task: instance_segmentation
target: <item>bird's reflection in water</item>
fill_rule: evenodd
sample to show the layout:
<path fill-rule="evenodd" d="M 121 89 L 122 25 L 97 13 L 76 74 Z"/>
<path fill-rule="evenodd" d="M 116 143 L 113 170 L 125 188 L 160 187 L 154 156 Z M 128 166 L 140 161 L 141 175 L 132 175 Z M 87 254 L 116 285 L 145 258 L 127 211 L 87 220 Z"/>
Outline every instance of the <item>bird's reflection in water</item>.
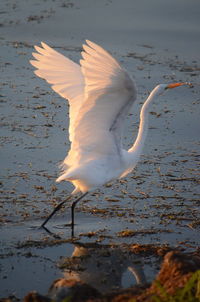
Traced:
<path fill-rule="evenodd" d="M 144 273 L 141 258 L 128 250 L 128 248 L 116 246 L 94 244 L 88 243 L 89 244 L 76 243 L 71 257 L 61 259 L 60 268 L 63 270 L 64 278 L 58 280 L 51 286 L 50 293 L 52 297 L 59 295 L 59 291 L 63 290 L 63 285 L 66 291 L 68 289 L 75 284 L 83 283 L 93 287 L 101 293 L 107 293 L 116 289 L 122 288 L 122 281 L 124 273 L 128 270 L 132 273 L 133 277 L 132 285 L 138 284 L 141 285 L 146 283 L 146 279 Z"/>

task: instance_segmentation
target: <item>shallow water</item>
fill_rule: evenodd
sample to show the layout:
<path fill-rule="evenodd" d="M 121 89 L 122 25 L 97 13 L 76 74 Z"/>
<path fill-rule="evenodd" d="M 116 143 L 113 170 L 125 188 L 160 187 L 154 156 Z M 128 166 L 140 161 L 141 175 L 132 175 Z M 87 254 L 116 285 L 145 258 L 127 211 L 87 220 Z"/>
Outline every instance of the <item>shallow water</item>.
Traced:
<path fill-rule="evenodd" d="M 40 233 L 36 241 L 32 230 L 27 231 L 26 227 L 16 226 L 14 233 L 12 228 L 4 228 L 8 237 L 12 242 L 11 246 L 1 250 L 1 271 L 2 275 L 1 286 L 1 294 L 5 296 L 12 294 L 23 297 L 29 291 L 36 289 L 42 294 L 46 294 L 53 280 L 60 278 L 64 278 L 72 280 L 82 281 L 95 287 L 103 293 L 123 287 L 125 288 L 137 284 L 143 284 L 152 280 L 158 268 L 159 260 L 151 256 L 141 257 L 130 252 L 127 246 L 84 243 L 78 240 L 74 243 L 57 241 L 53 240 L 46 241 L 47 238 L 46 233 Z M 16 238 L 17 236 L 19 241 L 19 232 L 23 233 L 24 242 L 17 242 Z"/>
<path fill-rule="evenodd" d="M 168 1 L 164 4 L 156 0 L 151 5 L 146 1 L 124 1 L 122 6 L 121 1 L 75 1 L 59 3 L 44 1 L 18 1 L 3 0 L 1 4 L 2 12 L 1 41 L 2 81 L 0 99 L 1 131 L 1 205 L 1 225 L 0 229 L 1 251 L 1 297 L 14 292 L 21 298 L 30 290 L 37 290 L 44 294 L 53 280 L 63 275 L 56 264 L 61 256 L 71 256 L 74 248 L 72 243 L 66 243 L 50 246 L 36 247 L 37 243 L 53 237 L 37 228 L 54 206 L 71 192 L 72 187 L 69 183 L 55 184 L 55 180 L 58 174 L 58 163 L 64 158 L 69 147 L 67 128 L 67 103 L 54 93 L 44 81 L 34 76 L 32 67 L 28 63 L 35 43 L 46 41 L 77 62 L 80 57 L 81 44 L 86 37 L 99 43 L 115 55 L 136 79 L 138 87 L 138 101 L 126 122 L 127 128 L 124 143 L 129 147 L 137 133 L 138 113 L 142 103 L 151 89 L 159 82 L 186 81 L 193 83 L 193 88 L 182 87 L 163 96 L 153 104 L 150 116 L 150 129 L 143 155 L 135 171 L 125 179 L 90 194 L 77 206 L 75 233 L 77 240 L 83 242 L 97 242 L 103 244 L 125 244 L 166 244 L 188 250 L 198 248 L 199 244 L 199 107 L 199 70 L 200 31 L 199 9 L 200 5 L 195 1 L 173 1 Z M 71 239 L 71 230 L 62 226 L 70 220 L 68 204 L 64 210 L 51 220 L 48 226 L 51 231 L 57 234 L 63 239 Z M 123 286 L 130 286 L 134 280 L 126 269 L 121 276 Z M 152 257 L 145 276 L 150 281 L 159 267 L 153 268 L 154 261 Z M 33 246 L 25 246 L 17 250 L 18 245 L 30 242 L 34 241 Z"/>

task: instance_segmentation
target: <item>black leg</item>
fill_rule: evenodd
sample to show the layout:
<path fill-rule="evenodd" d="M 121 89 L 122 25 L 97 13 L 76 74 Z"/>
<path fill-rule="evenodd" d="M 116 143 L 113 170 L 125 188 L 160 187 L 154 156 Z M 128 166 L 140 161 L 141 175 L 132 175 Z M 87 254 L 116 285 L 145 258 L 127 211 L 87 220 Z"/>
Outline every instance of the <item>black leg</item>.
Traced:
<path fill-rule="evenodd" d="M 78 202 L 89 193 L 87 192 L 83 194 L 72 203 L 71 210 L 71 225 L 74 226 L 74 210 Z"/>
<path fill-rule="evenodd" d="M 71 210 L 71 220 L 72 234 L 72 238 L 74 235 L 74 210 L 78 202 L 84 197 L 85 197 L 88 192 L 87 192 L 83 194 L 72 203 Z"/>
<path fill-rule="evenodd" d="M 57 205 L 52 212 L 46 219 L 42 224 L 41 227 L 43 227 L 43 229 L 46 224 L 55 213 L 62 207 L 64 203 L 68 201 L 71 197 L 71 194 L 69 197 L 62 202 Z"/>

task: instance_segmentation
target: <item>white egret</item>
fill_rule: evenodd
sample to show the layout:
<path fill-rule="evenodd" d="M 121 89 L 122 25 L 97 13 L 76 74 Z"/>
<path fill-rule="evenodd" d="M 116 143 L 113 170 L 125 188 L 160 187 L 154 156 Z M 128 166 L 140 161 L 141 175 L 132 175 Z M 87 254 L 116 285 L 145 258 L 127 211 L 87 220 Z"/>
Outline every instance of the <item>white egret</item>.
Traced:
<path fill-rule="evenodd" d="M 71 142 L 71 148 L 63 162 L 61 174 L 56 181 L 60 182 L 64 180 L 72 183 L 75 187 L 70 196 L 80 192 L 82 194 L 78 199 L 73 202 L 71 210 L 71 225 L 74 226 L 74 209 L 78 201 L 85 196 L 88 192 L 105 184 L 115 179 L 119 179 L 125 176 L 133 170 L 140 157 L 144 144 L 148 128 L 148 118 L 149 108 L 152 101 L 166 90 L 172 88 L 178 87 L 187 83 L 160 84 L 154 88 L 143 105 L 140 114 L 140 121 L 138 135 L 132 147 L 127 151 L 123 148 L 121 139 L 123 134 L 123 130 L 124 120 L 136 99 L 136 87 L 134 81 L 125 69 L 106 51 L 98 45 L 90 41 L 86 40 L 87 45 L 83 45 L 82 59 L 80 61 L 80 65 L 73 62 L 73 61 L 54 50 L 45 43 L 41 42 L 42 47 L 35 46 L 37 53 L 32 53 L 35 59 L 29 62 L 38 69 L 34 73 L 52 85 L 52 89 L 64 98 L 68 100 L 70 105 L 69 114 L 70 121 L 69 128 L 69 138 Z M 42 225 L 44 227 L 47 222 L 53 215 L 69 198 L 58 205 Z"/>

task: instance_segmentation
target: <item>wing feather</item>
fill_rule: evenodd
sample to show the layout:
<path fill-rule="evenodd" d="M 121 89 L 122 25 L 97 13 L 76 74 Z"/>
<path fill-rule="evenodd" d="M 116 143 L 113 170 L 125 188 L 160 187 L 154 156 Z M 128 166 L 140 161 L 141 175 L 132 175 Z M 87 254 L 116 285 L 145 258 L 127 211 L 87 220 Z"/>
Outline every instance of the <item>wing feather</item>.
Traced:
<path fill-rule="evenodd" d="M 74 131 L 74 124 L 78 113 L 83 101 L 84 97 L 84 78 L 80 66 L 61 54 L 50 47 L 46 43 L 41 42 L 42 47 L 34 46 L 37 53 L 33 53 L 33 57 L 37 60 L 31 60 L 30 63 L 38 69 L 34 71 L 36 75 L 44 79 L 52 85 L 52 89 L 64 98 L 69 99 L 70 108 L 69 117 L 70 115 L 69 135 L 70 140 L 73 141 Z"/>
<path fill-rule="evenodd" d="M 136 98 L 136 88 L 134 83 L 128 74 L 110 54 L 102 48 L 96 44 L 87 40 L 87 45 L 83 45 L 84 52 L 81 53 L 83 58 L 80 62 L 85 81 L 85 88 L 84 101 L 80 109 L 74 125 L 74 139 L 72 143 L 70 151 L 64 162 L 64 166 L 73 166 L 78 165 L 92 158 L 104 155 L 117 155 L 121 156 L 121 139 L 123 126 L 125 117 Z"/>
<path fill-rule="evenodd" d="M 41 41 L 41 47 L 35 46 L 36 52 L 32 54 L 35 59 L 30 61 L 32 65 L 36 68 L 35 74 L 44 79 L 52 85 L 52 89 L 65 98 L 69 100 L 70 108 L 70 125 L 69 129 L 70 139 L 72 143 L 71 148 L 63 163 L 63 174 L 57 179 L 60 181 L 66 178 L 70 171 L 78 169 L 85 162 L 92 159 L 96 159 L 100 156 L 108 156 L 121 158 L 121 139 L 123 132 L 124 119 L 129 111 L 136 98 L 136 88 L 133 81 L 126 71 L 108 52 L 98 45 L 86 39 L 87 45 L 83 45 L 82 60 L 80 60 L 80 66 L 56 51 Z"/>

